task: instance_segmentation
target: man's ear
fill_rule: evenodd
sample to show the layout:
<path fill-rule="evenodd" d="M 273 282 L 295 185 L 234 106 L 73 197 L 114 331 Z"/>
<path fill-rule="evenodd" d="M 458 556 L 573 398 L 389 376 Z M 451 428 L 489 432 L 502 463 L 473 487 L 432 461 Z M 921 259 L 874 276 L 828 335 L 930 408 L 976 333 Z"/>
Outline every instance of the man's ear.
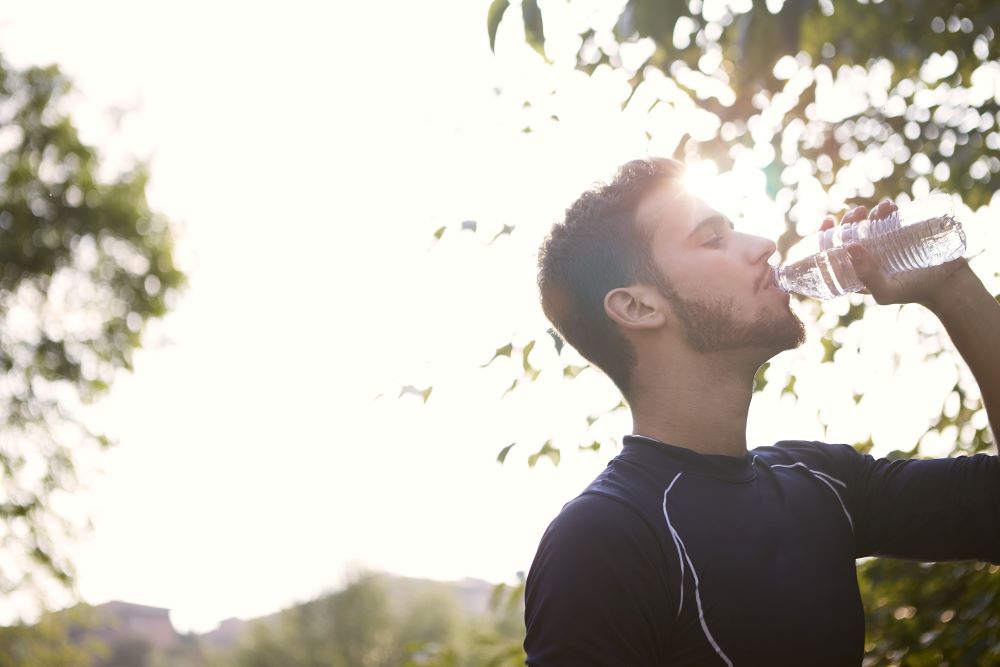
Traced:
<path fill-rule="evenodd" d="M 606 294 L 604 301 L 604 309 L 608 316 L 614 321 L 626 329 L 639 330 L 659 328 L 665 324 L 666 318 L 662 308 L 662 299 L 655 298 L 655 290 L 645 285 L 633 285 L 628 287 L 613 289 Z"/>

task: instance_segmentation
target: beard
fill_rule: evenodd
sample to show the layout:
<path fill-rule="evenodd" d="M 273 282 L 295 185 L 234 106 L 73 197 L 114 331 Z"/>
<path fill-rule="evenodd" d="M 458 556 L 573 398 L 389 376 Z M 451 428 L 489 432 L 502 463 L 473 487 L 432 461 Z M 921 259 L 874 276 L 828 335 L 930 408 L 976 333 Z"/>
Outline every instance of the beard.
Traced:
<path fill-rule="evenodd" d="M 787 306 L 779 315 L 762 314 L 749 321 L 737 319 L 733 313 L 735 309 L 733 300 L 718 299 L 713 301 L 686 300 L 673 292 L 669 298 L 682 325 L 684 337 L 694 350 L 701 353 L 709 353 L 732 349 L 751 347 L 774 349 L 781 351 L 797 348 L 805 341 L 805 329 L 803 324 Z"/>

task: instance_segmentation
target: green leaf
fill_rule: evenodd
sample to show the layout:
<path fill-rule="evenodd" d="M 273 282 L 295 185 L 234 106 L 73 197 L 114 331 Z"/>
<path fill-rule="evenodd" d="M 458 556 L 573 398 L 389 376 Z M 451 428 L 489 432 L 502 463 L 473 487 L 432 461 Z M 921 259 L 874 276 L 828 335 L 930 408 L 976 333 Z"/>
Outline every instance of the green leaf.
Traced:
<path fill-rule="evenodd" d="M 531 340 L 522 350 L 522 362 L 523 370 L 530 373 L 533 369 L 532 365 L 530 364 L 528 359 L 529 355 L 533 348 L 535 344 L 535 340 Z"/>
<path fill-rule="evenodd" d="M 490 365 L 493 361 L 502 356 L 510 358 L 513 348 L 512 343 L 509 343 L 501 347 L 496 350 L 493 356 L 487 363 L 483 364 L 480 368 L 484 368 Z"/>
<path fill-rule="evenodd" d="M 791 375 L 788 380 L 785 386 L 782 388 L 781 395 L 790 394 L 797 397 L 797 393 L 795 391 L 796 379 L 796 375 Z"/>
<path fill-rule="evenodd" d="M 614 406 L 605 412 L 595 415 L 591 415 L 587 417 L 587 421 L 588 427 L 592 426 L 597 420 L 606 415 L 612 414 L 617 411 L 625 408 L 626 406 L 624 400 L 620 401 Z"/>
<path fill-rule="evenodd" d="M 571 365 L 566 365 L 563 369 L 563 373 L 564 377 L 575 378 L 581 372 L 589 366 L 578 366 L 569 364 Z"/>
<path fill-rule="evenodd" d="M 509 452 L 516 444 L 516 442 L 514 442 L 501 449 L 497 457 L 497 461 L 501 464 L 503 464 Z"/>
<path fill-rule="evenodd" d="M 495 41 L 498 28 L 502 18 L 509 5 L 509 0 L 494 0 L 489 7 L 487 18 L 487 26 L 489 37 L 489 42 L 491 51 L 495 51 Z"/>
<path fill-rule="evenodd" d="M 446 230 L 446 226 L 442 226 L 436 230 L 433 235 L 435 239 L 436 240 L 440 240 Z"/>
<path fill-rule="evenodd" d="M 842 346 L 831 339 L 828 335 L 820 339 L 824 350 L 824 355 L 821 363 L 828 363 L 833 361 L 835 352 Z"/>
<path fill-rule="evenodd" d="M 846 327 L 853 322 L 863 318 L 866 307 L 863 301 L 856 303 L 852 303 L 845 315 L 840 317 L 839 325 L 842 327 Z"/>
<path fill-rule="evenodd" d="M 409 385 L 402 387 L 398 397 L 401 397 L 405 395 L 414 395 L 422 397 L 423 404 L 427 402 L 432 391 L 432 386 L 429 386 L 424 389 L 420 389 L 412 385 Z"/>
<path fill-rule="evenodd" d="M 502 236 L 508 235 L 514 230 L 514 226 L 507 225 L 505 224 L 500 232 L 499 232 L 491 239 L 487 245 L 490 245 Z"/>
<path fill-rule="evenodd" d="M 528 465 L 533 468 L 541 457 L 547 457 L 555 466 L 559 465 L 561 456 L 559 448 L 554 448 L 551 443 L 551 440 L 547 440 L 543 445 L 539 451 L 533 454 L 528 457 Z"/>
<path fill-rule="evenodd" d="M 517 386 L 519 382 L 519 379 L 514 379 L 511 385 L 505 390 L 501 396 L 501 398 L 505 397 L 505 396 L 513 391 Z"/>
<path fill-rule="evenodd" d="M 766 387 L 767 381 L 765 378 L 765 373 L 770 366 L 770 362 L 765 362 L 756 372 L 753 381 L 753 392 L 755 393 L 761 391 Z"/>
<path fill-rule="evenodd" d="M 589 445 L 579 445 L 578 448 L 581 451 L 590 451 L 597 452 L 601 450 L 601 446 L 600 442 L 595 440 Z"/>
<path fill-rule="evenodd" d="M 537 0 L 523 0 L 521 6 L 525 32 L 525 38 L 528 44 L 547 60 L 544 47 L 544 40 L 545 42 L 542 15 L 538 5 Z"/>

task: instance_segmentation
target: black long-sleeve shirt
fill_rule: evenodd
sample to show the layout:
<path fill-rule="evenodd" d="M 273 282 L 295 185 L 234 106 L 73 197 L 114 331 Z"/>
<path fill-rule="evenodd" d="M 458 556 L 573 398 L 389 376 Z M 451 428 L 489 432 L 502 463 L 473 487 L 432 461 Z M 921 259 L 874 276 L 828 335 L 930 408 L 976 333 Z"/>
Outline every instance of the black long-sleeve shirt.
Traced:
<path fill-rule="evenodd" d="M 995 455 L 929 460 L 877 460 L 846 445 L 791 441 L 752 450 L 744 457 L 704 455 L 639 436 L 627 436 L 622 451 L 593 482 L 555 518 L 543 536 L 526 582 L 526 654 L 529 667 L 709 665 L 859 665 L 863 655 L 864 615 L 857 582 L 855 558 L 885 556 L 931 561 L 971 559 L 1000 563 L 1000 463 Z"/>

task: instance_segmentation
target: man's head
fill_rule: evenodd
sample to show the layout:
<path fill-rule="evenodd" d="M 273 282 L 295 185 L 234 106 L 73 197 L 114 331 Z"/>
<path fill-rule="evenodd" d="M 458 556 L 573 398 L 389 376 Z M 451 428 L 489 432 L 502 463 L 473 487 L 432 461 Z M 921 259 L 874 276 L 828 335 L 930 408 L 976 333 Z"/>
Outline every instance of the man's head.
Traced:
<path fill-rule="evenodd" d="M 728 220 L 682 188 L 683 165 L 667 158 L 632 161 L 621 167 L 613 180 L 584 193 L 567 211 L 565 220 L 555 226 L 540 249 L 538 282 L 544 312 L 562 336 L 586 358 L 606 372 L 628 398 L 640 348 L 656 351 L 667 331 L 681 344 L 698 355 L 747 347 L 764 359 L 782 350 L 800 345 L 804 337 L 802 325 L 788 308 L 788 295 L 767 286 L 768 258 L 776 250 L 772 241 L 736 232 Z"/>

